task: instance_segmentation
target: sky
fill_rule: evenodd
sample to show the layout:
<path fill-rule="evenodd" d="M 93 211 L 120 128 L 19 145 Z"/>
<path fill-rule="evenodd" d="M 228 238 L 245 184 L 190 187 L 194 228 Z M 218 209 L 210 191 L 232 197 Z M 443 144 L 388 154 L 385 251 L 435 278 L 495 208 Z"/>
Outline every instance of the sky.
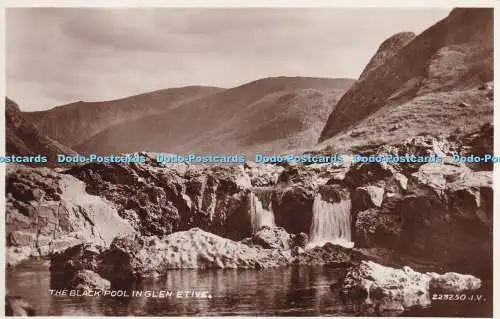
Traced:
<path fill-rule="evenodd" d="M 42 110 L 77 101 L 103 101 L 166 88 L 199 85 L 233 87 L 261 78 L 273 76 L 303 76 L 337 78 L 357 78 L 381 43 L 393 34 L 404 31 L 419 33 L 448 15 L 451 9 L 440 8 L 432 9 L 400 9 L 282 8 L 197 8 L 191 9 L 165 8 L 10 8 L 6 10 L 6 46 L 7 96 L 17 102 L 23 111 Z"/>

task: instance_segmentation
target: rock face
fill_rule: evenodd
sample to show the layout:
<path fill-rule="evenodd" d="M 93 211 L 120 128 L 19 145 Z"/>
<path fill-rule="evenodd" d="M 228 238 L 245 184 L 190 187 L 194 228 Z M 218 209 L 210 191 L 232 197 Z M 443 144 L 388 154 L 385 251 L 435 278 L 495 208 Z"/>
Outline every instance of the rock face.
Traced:
<path fill-rule="evenodd" d="M 481 287 L 481 280 L 471 275 L 463 275 L 456 273 L 446 273 L 442 275 L 435 273 L 420 273 L 415 271 L 409 267 L 405 267 L 398 269 L 382 266 L 370 261 L 363 261 L 358 265 L 351 268 L 347 273 L 342 284 L 343 293 L 349 299 L 356 299 L 374 308 L 379 311 L 403 311 L 408 308 L 415 306 L 427 306 L 431 304 L 431 297 L 432 293 L 461 293 L 474 291 Z"/>
<path fill-rule="evenodd" d="M 94 163 L 72 168 L 66 172 L 86 182 L 88 193 L 104 197 L 115 205 L 121 217 L 128 220 L 141 234 L 162 236 L 177 231 L 197 227 L 235 239 L 242 239 L 250 233 L 248 209 L 245 205 L 246 191 L 251 185 L 250 179 L 241 166 L 206 166 L 181 164 L 177 166 L 159 166 L 152 158 L 147 164 L 108 164 Z"/>
<path fill-rule="evenodd" d="M 392 249 L 403 255 L 411 255 L 415 258 L 433 263 L 438 262 L 447 267 L 468 273 L 481 274 L 491 273 L 492 243 L 492 172 L 473 170 L 467 166 L 445 159 L 438 163 L 357 163 L 352 165 L 345 175 L 344 183 L 353 195 L 352 200 L 353 240 L 359 248 L 385 248 Z M 444 158 L 471 148 L 475 144 L 474 139 L 466 136 L 478 136 L 488 129 L 484 128 L 473 134 L 451 140 L 436 138 L 429 136 L 419 136 L 408 139 L 399 144 L 385 145 L 364 151 L 365 155 L 389 153 L 402 156 L 406 155 L 425 156 L 436 154 Z M 455 141 L 469 141 L 462 144 Z"/>
<path fill-rule="evenodd" d="M 111 203 L 97 196 L 91 195 L 85 192 L 85 184 L 79 180 L 69 175 L 59 174 L 48 168 L 32 168 L 21 165 L 8 165 L 6 175 L 6 232 L 8 264 L 15 264 L 30 256 L 45 256 L 83 242 L 91 242 L 103 245 L 109 245 L 115 236 L 135 232 L 131 225 L 120 217 Z"/>
<path fill-rule="evenodd" d="M 320 141 L 324 141 L 319 147 L 349 148 L 356 145 L 364 145 L 399 142 L 406 137 L 422 133 L 441 134 L 449 134 L 458 129 L 474 130 L 492 120 L 493 105 L 490 94 L 484 88 L 484 84 L 493 80 L 493 10 L 484 8 L 458 8 L 451 11 L 449 16 L 426 30 L 398 50 L 396 50 L 412 37 L 397 35 L 386 43 L 395 43 L 393 50 L 386 54 L 383 46 L 368 65 L 361 77 L 341 99 L 331 114 L 321 134 Z M 461 102 L 472 106 L 468 108 L 460 107 Z M 443 126 L 443 121 L 449 125 Z"/>
<path fill-rule="evenodd" d="M 492 245 L 492 220 L 493 216 L 492 199 L 493 193 L 491 172 L 473 172 L 466 167 L 458 167 L 450 165 L 437 165 L 425 164 L 410 178 L 408 187 L 412 194 L 407 196 L 402 203 L 401 209 L 403 222 L 402 233 L 402 239 L 415 254 L 438 258 L 443 262 L 453 262 L 454 269 L 473 270 L 461 268 L 460 264 L 465 264 L 458 256 L 470 260 L 469 264 L 473 264 L 486 272 L 491 271 Z M 435 249 L 429 250 L 430 244 Z"/>
<path fill-rule="evenodd" d="M 37 126 L 42 133 L 73 148 L 97 134 L 115 125 L 149 115 L 161 113 L 170 108 L 174 108 L 184 103 L 225 90 L 221 88 L 193 86 L 175 88 L 146 93 L 121 99 L 102 102 L 77 102 L 56 107 L 45 111 L 33 112 L 27 112 L 23 114 L 30 122 Z"/>
<path fill-rule="evenodd" d="M 5 107 L 5 111 L 6 147 L 6 153 L 9 155 L 34 156 L 38 154 L 47 156 L 49 161 L 53 163 L 56 159 L 56 154 L 61 154 L 76 155 L 77 153 L 70 148 L 44 135 L 32 124 L 25 120 L 17 104 L 8 98 L 6 98 Z M 48 165 L 51 166 L 50 162 Z"/>

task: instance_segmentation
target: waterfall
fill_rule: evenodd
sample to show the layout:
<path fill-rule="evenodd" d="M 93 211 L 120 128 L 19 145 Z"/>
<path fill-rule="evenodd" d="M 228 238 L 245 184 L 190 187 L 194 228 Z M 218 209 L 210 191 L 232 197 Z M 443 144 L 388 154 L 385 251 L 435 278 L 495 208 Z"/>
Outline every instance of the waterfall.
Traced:
<path fill-rule="evenodd" d="M 254 193 L 250 193 L 249 201 L 250 205 L 249 214 L 250 212 L 251 225 L 252 233 L 254 233 L 263 226 L 271 226 L 271 227 L 275 226 L 274 213 L 272 210 L 272 207 L 264 208 L 262 203 L 259 199 Z"/>
<path fill-rule="evenodd" d="M 322 246 L 328 242 L 349 248 L 353 248 L 354 244 L 351 240 L 351 216 L 350 212 L 351 208 L 351 204 L 350 199 L 330 203 L 323 200 L 320 194 L 317 194 L 313 203 L 313 219 L 310 232 L 310 239 L 308 247 Z"/>

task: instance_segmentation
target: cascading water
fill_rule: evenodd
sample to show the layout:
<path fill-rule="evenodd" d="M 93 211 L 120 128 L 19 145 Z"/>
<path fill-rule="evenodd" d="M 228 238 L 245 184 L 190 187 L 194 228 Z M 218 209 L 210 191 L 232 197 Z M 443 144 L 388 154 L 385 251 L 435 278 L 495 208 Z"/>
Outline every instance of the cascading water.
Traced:
<path fill-rule="evenodd" d="M 348 248 L 352 248 L 354 244 L 351 240 L 351 216 L 350 212 L 351 208 L 351 203 L 350 199 L 345 199 L 338 202 L 327 202 L 323 200 L 320 194 L 317 194 L 313 203 L 313 219 L 310 232 L 310 239 L 308 247 L 322 246 L 328 242 Z"/>
<path fill-rule="evenodd" d="M 262 203 L 259 199 L 254 193 L 250 193 L 249 201 L 250 207 L 249 211 L 250 215 L 252 233 L 254 233 L 259 229 L 264 226 L 268 226 L 272 227 L 275 226 L 274 213 L 271 206 L 268 209 L 264 208 Z"/>

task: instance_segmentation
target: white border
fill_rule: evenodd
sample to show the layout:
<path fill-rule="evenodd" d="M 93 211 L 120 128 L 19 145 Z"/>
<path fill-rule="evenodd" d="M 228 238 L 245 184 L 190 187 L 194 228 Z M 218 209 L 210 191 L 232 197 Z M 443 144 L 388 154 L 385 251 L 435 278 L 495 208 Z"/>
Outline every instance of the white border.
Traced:
<path fill-rule="evenodd" d="M 65 0 L 3 0 L 4 10 L 1 10 L 0 15 L 4 32 L 0 36 L 0 47 L 2 54 L 0 61 L 0 69 L 4 71 L 0 88 L 1 93 L 5 97 L 5 11 L 5 7 L 215 7 L 240 7 L 244 8 L 255 7 L 319 7 L 330 8 L 334 7 L 345 8 L 374 8 L 378 7 L 403 8 L 472 7 L 495 7 L 494 41 L 495 45 L 494 61 L 494 74 L 500 72 L 500 65 L 496 62 L 499 55 L 496 47 L 500 39 L 500 23 L 496 22 L 500 18 L 500 14 L 497 8 L 499 1 L 487 0 L 367 0 L 257 0 L 250 1 L 232 0 Z M 495 244 L 498 237 L 494 232 L 494 293 L 493 311 L 496 315 L 500 302 L 498 294 L 500 282 L 496 279 L 500 265 L 495 261 L 500 255 L 500 246 Z M 495 109 L 494 116 L 495 129 L 494 144 L 494 149 L 497 155 L 500 148 L 500 126 L 496 126 L 500 121 L 500 114 Z M 5 166 L 0 164 L 0 207 L 5 207 Z M 0 253 L 5 262 L 5 223 L 3 222 L 0 227 L 2 235 L 0 237 Z M 5 267 L 0 267 L 0 293 L 5 296 Z M 0 140 L 5 142 L 5 123 L 4 112 L 0 114 Z M 500 193 L 494 190 L 494 213 L 500 209 Z M 496 166 L 493 173 L 495 189 L 500 182 L 500 171 Z M 5 143 L 0 143 L 0 155 L 5 155 Z M 500 96 L 495 89 L 494 95 L 495 105 Z M 494 217 L 493 230 L 497 229 L 498 219 Z M 5 300 L 2 296 L 0 306 L 3 310 Z M 494 84 L 498 87 L 497 76 L 494 76 Z M 2 209 L 3 218 L 5 218 L 4 209 Z M 177 317 L 181 318 L 193 318 L 191 317 Z M 94 316 L 89 318 L 100 318 Z"/>
<path fill-rule="evenodd" d="M 497 1 L 491 0 L 425 0 L 406 0 L 402 1 L 396 0 L 251 0 L 156 0 L 50 0 L 4 0 L 5 7 L 352 7 L 356 8 L 367 7 L 404 7 L 408 8 L 459 7 L 493 7 Z"/>

